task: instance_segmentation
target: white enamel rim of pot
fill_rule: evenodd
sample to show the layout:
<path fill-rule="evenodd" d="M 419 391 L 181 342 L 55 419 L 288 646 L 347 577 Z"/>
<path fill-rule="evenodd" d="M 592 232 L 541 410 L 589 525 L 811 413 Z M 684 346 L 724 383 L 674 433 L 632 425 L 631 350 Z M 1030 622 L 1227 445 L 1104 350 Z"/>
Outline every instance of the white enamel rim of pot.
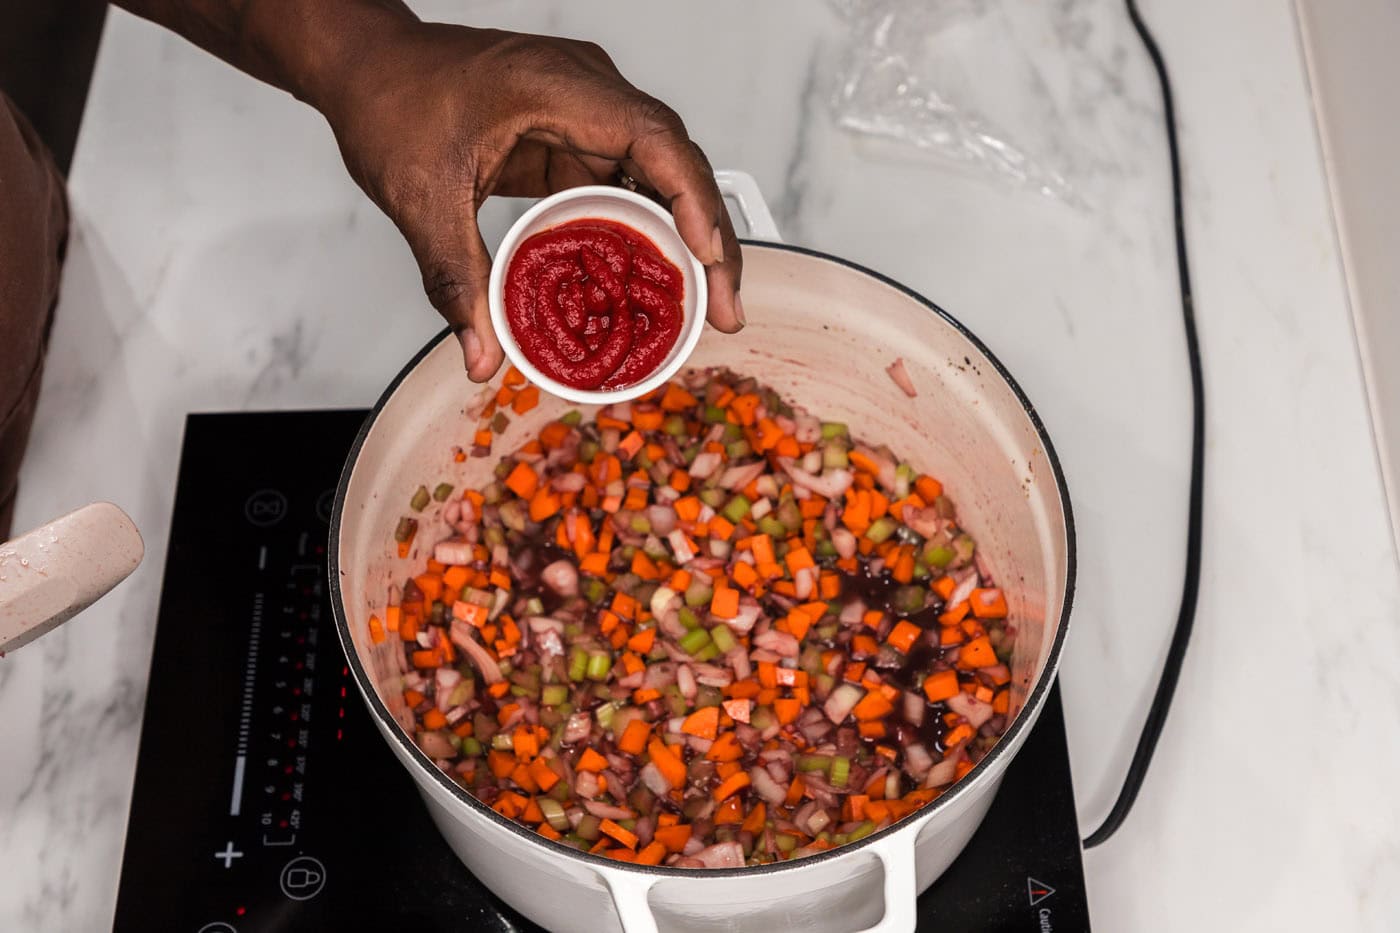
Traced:
<path fill-rule="evenodd" d="M 708 295 L 705 268 L 682 241 L 671 214 L 648 198 L 626 189 L 603 186 L 583 186 L 558 192 L 533 205 L 508 229 L 497 251 L 489 282 L 489 308 L 493 326 L 508 359 L 533 383 L 553 395 L 578 404 L 610 404 L 638 398 L 666 382 L 679 371 L 694 350 L 703 332 Z M 647 236 L 662 254 L 681 271 L 684 287 L 681 330 L 670 353 L 657 370 L 642 381 L 616 390 L 585 390 L 563 384 L 541 372 L 524 353 L 512 333 L 505 311 L 504 288 L 506 273 L 520 243 L 528 237 L 571 221 L 599 218 L 627 225 Z"/>
<path fill-rule="evenodd" d="M 771 876 L 777 885 L 784 875 L 863 851 L 878 859 L 883 869 L 883 919 L 861 933 L 914 929 L 918 891 L 913 850 L 921 830 L 945 811 L 958 809 L 1017 751 L 1039 714 L 1052 687 L 1067 634 L 1076 578 L 1075 528 L 1067 485 L 1051 440 L 1033 405 L 1005 367 L 975 335 L 940 307 L 894 280 L 858 264 L 814 250 L 777 242 L 777 232 L 756 183 L 742 172 L 716 172 L 722 191 L 737 207 L 756 239 L 744 239 L 744 244 L 783 251 L 842 266 L 896 290 L 953 329 L 982 355 L 1018 402 L 1049 463 L 1063 521 L 1065 555 L 1063 597 L 1058 618 L 1043 621 L 1055 625 L 1055 635 L 1023 705 L 1000 739 L 972 770 L 938 798 L 909 817 L 863 839 L 795 861 L 729 869 L 682 869 L 665 866 L 638 866 L 582 852 L 547 839 L 492 810 L 442 772 L 399 725 L 378 694 L 376 686 L 355 649 L 340 586 L 340 550 L 347 494 L 358 456 L 379 415 L 401 384 L 449 333 L 445 330 L 428 343 L 397 375 L 366 418 L 350 450 L 337 489 L 331 523 L 329 556 L 332 604 L 339 636 L 358 689 L 401 758 L 411 759 L 426 778 L 476 816 L 520 837 L 543 853 L 584 865 L 607 886 L 626 933 L 650 933 L 658 928 L 647 898 L 652 886 L 663 880 Z"/>

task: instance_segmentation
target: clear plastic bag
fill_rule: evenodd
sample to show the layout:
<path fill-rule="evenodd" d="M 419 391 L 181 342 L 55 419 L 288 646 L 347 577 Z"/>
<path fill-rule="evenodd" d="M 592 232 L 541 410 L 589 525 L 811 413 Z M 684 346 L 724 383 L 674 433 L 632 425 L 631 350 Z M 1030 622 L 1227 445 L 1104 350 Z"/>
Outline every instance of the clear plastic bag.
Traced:
<path fill-rule="evenodd" d="M 1034 65 L 1016 45 L 1011 18 L 997 0 L 831 0 L 851 27 L 848 50 L 838 75 L 833 105 L 837 123 L 848 130 L 902 142 L 965 167 L 988 173 L 1013 186 L 1029 188 L 1070 203 L 1079 202 L 1074 190 L 1059 172 L 1034 158 L 986 115 L 990 112 L 1008 113 L 1014 118 L 1039 76 Z"/>

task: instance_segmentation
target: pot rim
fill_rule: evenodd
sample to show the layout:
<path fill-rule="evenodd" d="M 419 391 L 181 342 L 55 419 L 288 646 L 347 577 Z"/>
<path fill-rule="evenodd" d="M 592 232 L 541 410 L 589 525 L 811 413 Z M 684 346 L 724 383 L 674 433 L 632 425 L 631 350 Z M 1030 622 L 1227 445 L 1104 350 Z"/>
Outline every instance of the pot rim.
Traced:
<path fill-rule="evenodd" d="M 982 353 L 1015 396 L 1032 425 L 1048 459 L 1063 512 L 1066 541 L 1066 568 L 1064 599 L 1056 634 L 1043 668 L 1022 709 L 986 756 L 948 791 L 913 814 L 861 839 L 799 859 L 754 866 L 718 869 L 678 868 L 664 865 L 642 866 L 587 853 L 548 839 L 518 823 L 499 814 L 443 773 L 414 743 L 387 709 L 359 658 L 351 637 L 340 585 L 339 541 L 348 487 L 362 446 L 385 405 L 412 371 L 450 333 L 450 327 L 433 336 L 396 375 L 365 418 L 348 453 L 337 487 L 329 530 L 328 558 L 332 608 L 339 640 L 356 683 L 374 716 L 419 767 L 468 809 L 550 853 L 575 859 L 583 865 L 604 870 L 623 870 L 664 878 L 718 879 L 773 874 L 847 856 L 900 831 L 921 826 L 969 792 L 1029 729 L 1053 686 L 1069 624 L 1076 581 L 1076 535 L 1068 487 L 1055 448 L 1033 404 L 1003 364 L 975 334 L 938 305 L 894 279 L 858 263 L 799 245 L 742 239 L 743 247 L 789 252 L 828 261 L 863 274 L 897 290 L 946 322 Z"/>

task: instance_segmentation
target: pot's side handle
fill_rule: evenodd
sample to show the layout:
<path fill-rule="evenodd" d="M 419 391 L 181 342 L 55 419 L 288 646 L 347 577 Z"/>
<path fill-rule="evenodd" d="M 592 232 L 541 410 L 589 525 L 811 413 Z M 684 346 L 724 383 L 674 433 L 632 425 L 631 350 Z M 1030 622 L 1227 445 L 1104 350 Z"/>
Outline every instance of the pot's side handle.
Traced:
<path fill-rule="evenodd" d="M 658 933 L 658 926 L 649 906 L 648 899 L 649 892 L 656 879 L 640 873 L 619 869 L 607 869 L 599 872 L 610 892 L 624 933 Z"/>
<path fill-rule="evenodd" d="M 915 930 L 917 918 L 917 885 L 915 851 L 915 842 L 923 823 L 918 823 L 889 834 L 886 838 L 872 843 L 869 849 L 881 860 L 884 878 L 883 889 L 884 912 L 880 922 L 860 933 L 910 933 Z"/>
<path fill-rule="evenodd" d="M 726 170 L 715 171 L 716 181 L 723 197 L 734 202 L 747 228 L 747 236 L 751 238 L 781 242 L 781 237 L 772 215 L 754 178 L 745 172 Z"/>

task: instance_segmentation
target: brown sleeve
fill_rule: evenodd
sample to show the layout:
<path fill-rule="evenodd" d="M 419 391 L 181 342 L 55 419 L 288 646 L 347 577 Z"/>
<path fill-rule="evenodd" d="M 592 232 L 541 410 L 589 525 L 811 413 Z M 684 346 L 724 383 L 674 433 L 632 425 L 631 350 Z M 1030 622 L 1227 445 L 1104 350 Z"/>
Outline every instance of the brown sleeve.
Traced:
<path fill-rule="evenodd" d="M 0 541 L 9 535 L 18 473 L 37 401 L 44 351 L 58 294 L 61 264 L 67 237 L 68 213 L 63 183 L 51 157 L 27 121 L 4 95 L 0 93 Z"/>

